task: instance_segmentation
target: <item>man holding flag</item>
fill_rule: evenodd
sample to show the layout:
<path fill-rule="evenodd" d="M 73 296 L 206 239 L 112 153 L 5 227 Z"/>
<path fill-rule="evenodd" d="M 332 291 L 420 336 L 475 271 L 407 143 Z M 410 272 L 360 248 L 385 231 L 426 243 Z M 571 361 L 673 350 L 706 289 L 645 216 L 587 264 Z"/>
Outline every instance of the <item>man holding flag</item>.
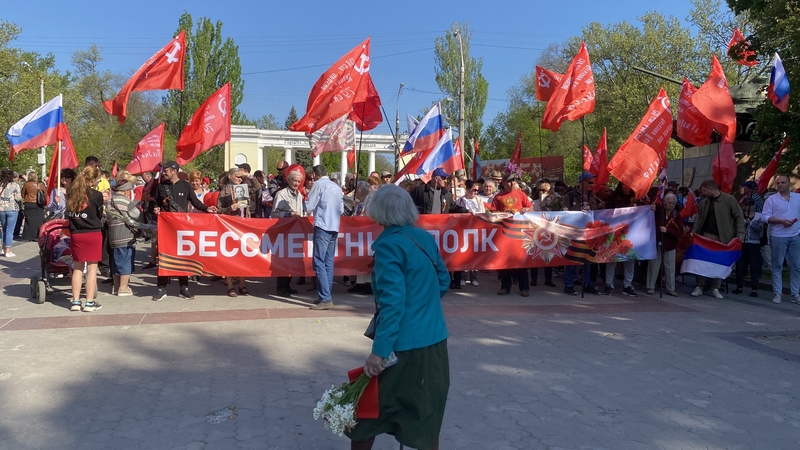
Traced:
<path fill-rule="evenodd" d="M 728 245 L 735 238 L 743 239 L 745 234 L 744 217 L 741 209 L 736 200 L 732 195 L 721 192 L 715 180 L 705 180 L 700 187 L 700 192 L 703 197 L 698 206 L 698 216 L 693 229 L 693 233 Z M 690 296 L 697 297 L 702 296 L 706 281 L 706 277 L 697 274 L 697 284 Z M 712 295 L 718 299 L 724 298 L 719 291 L 721 284 L 721 278 L 713 278 L 712 285 Z"/>

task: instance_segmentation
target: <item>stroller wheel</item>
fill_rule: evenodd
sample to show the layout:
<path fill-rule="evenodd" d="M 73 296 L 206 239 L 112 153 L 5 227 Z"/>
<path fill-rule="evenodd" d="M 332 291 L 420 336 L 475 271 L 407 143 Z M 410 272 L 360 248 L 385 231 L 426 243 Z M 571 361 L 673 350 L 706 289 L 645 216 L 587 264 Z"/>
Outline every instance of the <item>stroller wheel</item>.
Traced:
<path fill-rule="evenodd" d="M 37 297 L 37 293 L 36 291 L 38 284 L 38 277 L 33 276 L 35 277 L 31 277 L 30 282 L 30 298 L 33 299 Z"/>
<path fill-rule="evenodd" d="M 37 286 L 37 296 L 36 298 L 38 303 L 41 304 L 45 302 L 47 292 L 46 290 L 46 286 L 44 281 L 38 281 Z"/>

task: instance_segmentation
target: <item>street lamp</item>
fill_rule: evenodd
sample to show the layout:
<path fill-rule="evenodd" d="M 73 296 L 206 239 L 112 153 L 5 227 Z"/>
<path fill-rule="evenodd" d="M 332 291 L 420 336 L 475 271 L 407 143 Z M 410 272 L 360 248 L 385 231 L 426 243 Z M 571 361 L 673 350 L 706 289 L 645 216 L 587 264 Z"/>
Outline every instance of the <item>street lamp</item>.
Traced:
<path fill-rule="evenodd" d="M 399 123 L 400 125 L 399 110 L 399 102 L 404 83 L 401 82 L 399 86 L 396 105 L 396 118 L 395 141 L 396 150 L 395 148 L 396 155 L 395 160 L 395 174 L 398 170 L 399 159 L 400 151 L 400 145 L 399 147 L 400 138 Z"/>
<path fill-rule="evenodd" d="M 41 177 L 42 181 L 46 176 L 45 172 L 46 156 L 46 146 L 40 147 L 39 164 L 40 164 L 42 173 Z M 44 80 L 43 75 L 40 75 L 40 106 L 44 106 Z M 21 61 L 21 65 L 27 68 L 31 73 L 35 73 L 33 67 L 26 61 Z"/>
<path fill-rule="evenodd" d="M 459 120 L 459 142 L 462 153 L 462 159 L 465 149 L 464 143 L 465 129 L 465 121 L 464 117 L 465 101 L 465 71 L 463 47 L 463 43 L 461 37 L 460 28 L 453 31 L 454 37 L 458 39 L 461 60 L 460 63 L 460 97 Z"/>

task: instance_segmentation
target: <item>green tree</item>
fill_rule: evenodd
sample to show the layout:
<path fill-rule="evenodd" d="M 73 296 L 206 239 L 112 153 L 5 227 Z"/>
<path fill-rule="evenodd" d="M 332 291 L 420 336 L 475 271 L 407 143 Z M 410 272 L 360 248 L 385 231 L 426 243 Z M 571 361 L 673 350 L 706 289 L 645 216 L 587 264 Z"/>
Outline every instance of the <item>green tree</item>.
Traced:
<path fill-rule="evenodd" d="M 257 128 L 267 130 L 278 130 L 283 129 L 278 122 L 278 121 L 272 114 L 268 114 L 263 116 L 255 121 L 254 124 Z"/>
<path fill-rule="evenodd" d="M 466 130 L 459 130 L 459 133 L 464 132 L 466 147 L 481 135 L 483 127 L 482 119 L 488 97 L 488 83 L 482 74 L 483 58 L 476 58 L 469 56 L 472 33 L 467 23 L 454 22 L 444 36 L 437 37 L 435 41 L 434 56 L 436 81 L 441 91 L 449 100 L 442 103 L 444 114 L 454 127 L 458 126 L 460 102 L 460 91 L 462 52 L 465 71 L 464 80 L 465 106 L 464 116 Z M 459 33 L 459 37 L 454 36 L 455 31 Z"/>
<path fill-rule="evenodd" d="M 208 18 L 200 16 L 195 27 L 191 14 L 184 12 L 179 19 L 179 25 L 176 34 L 183 30 L 186 32 L 185 87 L 183 91 L 172 91 L 168 93 L 163 102 L 166 109 L 164 113 L 167 128 L 171 134 L 178 136 L 193 113 L 209 96 L 227 82 L 231 82 L 231 119 L 233 124 L 252 124 L 238 108 L 243 99 L 244 83 L 241 77 L 241 66 L 237 46 L 231 37 L 224 38 L 222 32 L 222 21 L 213 22 Z M 224 148 L 220 145 L 200 155 L 196 160 L 189 164 L 189 168 L 198 169 L 206 173 L 220 173 L 224 168 Z"/>
<path fill-rule="evenodd" d="M 290 126 L 298 120 L 299 120 L 299 117 L 296 110 L 293 104 L 290 110 L 284 123 L 284 129 L 288 130 Z"/>

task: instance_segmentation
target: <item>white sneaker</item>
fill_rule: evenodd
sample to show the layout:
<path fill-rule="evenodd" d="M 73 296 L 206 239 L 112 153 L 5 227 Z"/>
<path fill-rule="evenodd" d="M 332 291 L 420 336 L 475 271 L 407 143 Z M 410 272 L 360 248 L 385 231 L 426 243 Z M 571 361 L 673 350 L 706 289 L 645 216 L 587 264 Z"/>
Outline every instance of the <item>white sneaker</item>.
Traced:
<path fill-rule="evenodd" d="M 712 292 L 713 297 L 717 298 L 718 299 L 723 299 L 723 297 L 721 293 L 720 293 L 718 289 L 713 289 Z"/>
<path fill-rule="evenodd" d="M 478 280 L 474 280 L 471 282 L 472 286 L 477 286 L 475 287 L 479 286 L 479 284 Z"/>
<path fill-rule="evenodd" d="M 790 300 L 791 302 L 796 304 L 800 304 L 800 295 L 796 295 L 792 296 L 791 300 Z"/>
<path fill-rule="evenodd" d="M 463 280 L 463 278 L 460 282 L 460 284 L 462 287 L 466 286 L 466 280 Z"/>
<path fill-rule="evenodd" d="M 696 287 L 695 287 L 691 294 L 692 297 L 698 297 L 702 295 L 703 293 L 703 288 L 699 286 L 698 286 Z"/>
<path fill-rule="evenodd" d="M 778 304 L 782 303 L 782 294 L 778 293 L 776 293 L 773 298 L 772 301 L 773 303 Z"/>

